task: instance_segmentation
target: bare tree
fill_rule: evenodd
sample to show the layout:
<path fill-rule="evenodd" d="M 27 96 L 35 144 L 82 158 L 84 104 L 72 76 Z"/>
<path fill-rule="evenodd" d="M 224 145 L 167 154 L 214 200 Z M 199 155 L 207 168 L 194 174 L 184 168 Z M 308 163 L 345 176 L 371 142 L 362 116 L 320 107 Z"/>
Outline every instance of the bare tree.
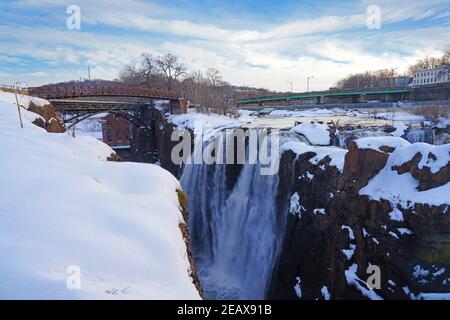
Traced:
<path fill-rule="evenodd" d="M 398 76 L 394 69 L 381 69 L 383 70 L 369 71 L 364 72 L 356 74 L 352 74 L 343 79 L 339 80 L 337 83 L 337 87 L 344 89 L 362 89 L 382 87 L 390 87 L 394 86 L 393 77 Z"/>
<path fill-rule="evenodd" d="M 132 62 L 124 67 L 120 72 L 119 75 L 119 81 L 133 85 L 141 85 L 142 83 L 142 75 L 141 71 L 139 67 L 137 67 L 135 62 Z"/>
<path fill-rule="evenodd" d="M 141 72 L 144 83 L 142 83 L 148 87 L 154 86 L 156 77 L 158 76 L 158 70 L 154 57 L 149 53 L 143 53 L 142 56 L 142 61 Z"/>
<path fill-rule="evenodd" d="M 170 53 L 163 56 L 160 56 L 155 59 L 155 63 L 165 76 L 167 83 L 167 87 L 169 90 L 173 88 L 175 83 L 184 75 L 186 74 L 186 69 L 184 65 L 178 62 L 178 58 Z"/>
<path fill-rule="evenodd" d="M 206 72 L 206 77 L 212 86 L 216 86 L 219 85 L 222 81 L 222 77 L 220 74 L 219 70 L 218 70 L 214 68 L 209 68 Z"/>
<path fill-rule="evenodd" d="M 447 52 L 442 56 L 438 58 L 436 57 L 426 57 L 422 59 L 420 59 L 414 64 L 410 66 L 409 67 L 407 72 L 409 76 L 413 76 L 416 73 L 422 70 L 427 69 L 431 69 L 439 67 L 441 65 L 446 64 L 450 64 L 450 52 Z"/>
<path fill-rule="evenodd" d="M 155 57 L 148 53 L 142 54 L 140 64 L 132 63 L 124 67 L 119 76 L 119 80 L 123 82 L 135 85 L 144 85 L 148 87 L 155 87 L 159 88 L 164 87 L 168 89 L 176 89 L 193 105 L 201 112 L 213 112 L 223 114 L 231 107 L 231 103 L 236 93 L 229 84 L 224 81 L 219 71 L 213 68 L 209 68 L 205 73 L 200 70 L 187 74 L 186 69 L 183 64 L 179 62 L 176 56 L 169 54 L 163 56 Z"/>

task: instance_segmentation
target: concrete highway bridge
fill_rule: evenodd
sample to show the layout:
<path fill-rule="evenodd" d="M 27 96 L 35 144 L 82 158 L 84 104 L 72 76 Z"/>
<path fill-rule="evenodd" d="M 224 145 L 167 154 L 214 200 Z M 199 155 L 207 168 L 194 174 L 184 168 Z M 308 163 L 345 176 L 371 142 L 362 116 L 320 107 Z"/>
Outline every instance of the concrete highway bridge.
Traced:
<path fill-rule="evenodd" d="M 325 104 L 342 103 L 361 103 L 374 100 L 385 102 L 395 102 L 409 99 L 411 88 L 397 88 L 395 89 L 375 89 L 359 90 L 337 91 L 328 91 L 304 93 L 287 95 L 256 97 L 238 100 L 236 103 L 238 107 L 258 106 L 262 107 L 266 106 L 283 105 L 289 105 L 293 103 Z"/>

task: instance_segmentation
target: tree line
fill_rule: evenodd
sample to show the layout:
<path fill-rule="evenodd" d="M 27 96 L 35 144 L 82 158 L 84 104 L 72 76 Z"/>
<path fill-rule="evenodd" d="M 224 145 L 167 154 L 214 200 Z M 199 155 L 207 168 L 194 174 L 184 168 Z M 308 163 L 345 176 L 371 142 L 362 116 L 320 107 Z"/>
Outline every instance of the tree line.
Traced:
<path fill-rule="evenodd" d="M 383 70 L 367 71 L 362 73 L 352 74 L 338 81 L 336 85 L 338 89 L 361 89 L 385 87 L 391 87 L 395 86 L 393 78 L 400 76 L 395 69 L 381 69 Z M 450 53 L 446 53 L 440 57 L 426 57 L 418 60 L 417 62 L 410 66 L 404 76 L 411 77 L 416 73 L 424 69 L 432 69 L 444 64 L 450 64 Z"/>

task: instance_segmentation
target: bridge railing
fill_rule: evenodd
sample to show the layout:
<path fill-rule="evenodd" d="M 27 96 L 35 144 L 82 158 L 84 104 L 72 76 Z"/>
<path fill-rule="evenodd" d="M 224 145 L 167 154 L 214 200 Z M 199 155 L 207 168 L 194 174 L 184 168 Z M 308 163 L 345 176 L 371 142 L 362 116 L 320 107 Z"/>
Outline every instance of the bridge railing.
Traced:
<path fill-rule="evenodd" d="M 303 93 L 278 94 L 276 95 L 262 96 L 250 97 L 236 100 L 236 104 L 254 103 L 253 102 L 277 100 L 285 100 L 303 98 L 316 98 L 320 96 L 347 95 L 345 94 L 354 95 L 360 94 L 383 93 L 385 90 L 387 94 L 391 91 L 408 91 L 412 88 L 408 87 L 374 87 L 372 88 L 368 88 L 350 89 L 348 88 L 339 90 L 319 91 L 314 91 Z"/>
<path fill-rule="evenodd" d="M 159 99 L 176 100 L 179 98 L 177 92 L 162 89 L 139 87 L 131 87 L 123 85 L 114 86 L 84 85 L 49 85 L 39 87 L 29 88 L 30 94 L 46 99 L 71 98 L 89 96 L 130 96 Z"/>

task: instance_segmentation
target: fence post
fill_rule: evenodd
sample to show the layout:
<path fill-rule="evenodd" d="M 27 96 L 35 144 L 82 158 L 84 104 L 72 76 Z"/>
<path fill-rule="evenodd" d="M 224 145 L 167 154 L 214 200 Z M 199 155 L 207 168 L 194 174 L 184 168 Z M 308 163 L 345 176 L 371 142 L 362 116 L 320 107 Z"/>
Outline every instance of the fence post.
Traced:
<path fill-rule="evenodd" d="M 18 86 L 19 82 L 16 82 L 14 90 L 16 102 L 18 110 L 19 117 L 20 121 L 21 128 L 23 128 L 23 123 L 21 113 L 20 106 L 17 94 Z"/>

